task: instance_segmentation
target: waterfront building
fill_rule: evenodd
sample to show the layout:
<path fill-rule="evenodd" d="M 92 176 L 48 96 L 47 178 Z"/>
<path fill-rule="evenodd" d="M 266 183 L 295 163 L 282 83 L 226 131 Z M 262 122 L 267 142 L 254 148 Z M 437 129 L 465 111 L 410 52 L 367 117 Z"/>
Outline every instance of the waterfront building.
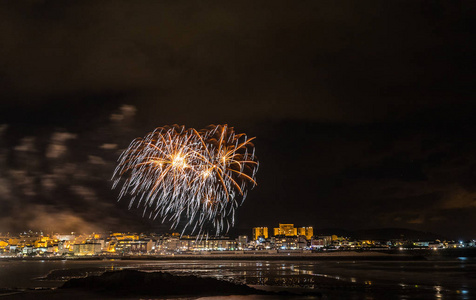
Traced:
<path fill-rule="evenodd" d="M 253 229 L 253 240 L 255 241 L 262 237 L 265 239 L 269 238 L 268 237 L 268 227 L 256 227 L 254 228 Z"/>
<path fill-rule="evenodd" d="M 111 253 L 115 253 L 116 251 L 117 240 L 113 239 L 115 240 L 111 240 L 106 243 L 106 247 L 105 248 L 106 252 Z"/>
<path fill-rule="evenodd" d="M 221 251 L 226 250 L 235 250 L 236 248 L 236 242 L 235 240 L 231 240 L 227 237 L 221 237 L 217 238 L 211 238 L 199 240 L 195 249 L 191 249 L 194 250 L 204 251 L 217 250 Z"/>
<path fill-rule="evenodd" d="M 33 242 L 34 247 L 37 248 L 46 248 L 54 244 L 57 244 L 58 240 L 52 239 L 47 236 L 42 236 Z"/>
<path fill-rule="evenodd" d="M 331 245 L 332 241 L 332 236 L 316 236 L 318 237 L 313 237 L 311 240 L 311 248 L 316 249 L 322 248 Z"/>
<path fill-rule="evenodd" d="M 101 253 L 101 244 L 97 243 L 83 243 L 79 244 L 74 244 L 73 247 L 73 251 L 74 255 L 81 255 L 79 256 L 86 255 L 96 255 Z"/>
<path fill-rule="evenodd" d="M 457 241 L 448 241 L 447 244 L 447 248 L 462 248 L 462 243 L 461 243 Z"/>
<path fill-rule="evenodd" d="M 9 248 L 9 252 L 13 254 L 15 254 L 19 252 L 18 246 L 16 245 L 10 245 Z"/>
<path fill-rule="evenodd" d="M 131 244 L 130 251 L 135 254 L 146 254 L 151 252 L 154 244 L 155 243 L 151 240 L 137 240 L 139 241 L 135 241 L 131 242 Z"/>
<path fill-rule="evenodd" d="M 169 238 L 163 245 L 160 250 L 175 251 L 179 252 L 194 251 L 217 251 L 236 250 L 238 246 L 237 240 L 233 240 L 228 237 L 210 237 L 207 239 L 198 239 L 198 241 L 196 237 L 188 237 L 188 236 L 180 239 L 173 237 Z"/>
<path fill-rule="evenodd" d="M 132 242 L 133 244 L 134 240 L 128 239 L 120 239 L 122 240 L 118 240 L 116 245 L 115 246 L 115 252 L 119 253 L 120 254 L 127 254 L 131 252 Z"/>
<path fill-rule="evenodd" d="M 179 237 L 172 236 L 168 236 L 163 238 L 158 245 L 158 249 L 162 251 L 171 252 L 173 252 L 177 251 L 182 247 L 183 249 L 183 244 L 182 246 Z"/>
<path fill-rule="evenodd" d="M 239 236 L 236 241 L 237 241 L 237 248 L 240 250 L 246 249 L 248 245 L 248 236 Z"/>
<path fill-rule="evenodd" d="M 276 249 L 287 250 L 294 250 L 299 249 L 299 238 L 296 236 L 289 236 L 281 235 L 275 237 L 275 247 Z"/>
<path fill-rule="evenodd" d="M 6 252 L 7 250 L 8 245 L 9 247 L 9 243 L 5 241 L 0 240 L 0 253 Z"/>
<path fill-rule="evenodd" d="M 139 236 L 135 234 L 127 233 L 114 233 L 110 235 L 120 241 L 121 240 L 139 240 Z"/>
<path fill-rule="evenodd" d="M 360 247 L 360 243 L 359 241 L 355 241 L 346 240 L 339 242 L 338 247 L 338 249 L 350 250 L 353 249 L 358 248 L 362 248 Z"/>
<path fill-rule="evenodd" d="M 296 236 L 298 235 L 297 230 L 298 229 L 294 227 L 294 224 L 283 224 L 279 223 L 279 227 L 278 228 L 274 228 L 274 235 L 277 236 Z"/>
<path fill-rule="evenodd" d="M 298 228 L 298 235 L 300 236 L 304 236 L 307 240 L 311 240 L 311 239 L 313 235 L 313 227 L 302 227 Z"/>
<path fill-rule="evenodd" d="M 347 240 L 348 238 L 342 236 L 332 235 L 331 238 L 333 242 L 342 242 Z"/>
<path fill-rule="evenodd" d="M 311 249 L 320 249 L 326 246 L 325 241 L 324 239 L 320 238 L 313 238 L 311 241 Z"/>
<path fill-rule="evenodd" d="M 57 253 L 61 255 L 69 252 L 69 242 L 67 241 L 59 241 L 57 247 Z"/>
<path fill-rule="evenodd" d="M 8 242 L 9 245 L 18 245 L 20 243 L 20 239 L 18 238 L 9 238 L 7 242 Z"/>
<path fill-rule="evenodd" d="M 364 247 L 370 247 L 374 246 L 375 242 L 372 240 L 360 240 L 360 242 L 363 248 Z"/>
<path fill-rule="evenodd" d="M 25 245 L 22 249 L 22 254 L 27 255 L 33 253 L 33 246 L 29 244 L 27 245 Z"/>
<path fill-rule="evenodd" d="M 42 255 L 42 254 L 46 254 L 48 252 L 48 248 L 46 247 L 34 247 L 33 249 L 33 253 L 36 253 Z"/>

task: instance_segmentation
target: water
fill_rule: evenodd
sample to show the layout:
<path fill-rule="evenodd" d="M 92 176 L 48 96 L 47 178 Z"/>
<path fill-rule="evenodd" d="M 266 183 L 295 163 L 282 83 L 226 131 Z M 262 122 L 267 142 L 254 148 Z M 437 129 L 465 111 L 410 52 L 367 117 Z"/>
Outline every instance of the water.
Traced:
<path fill-rule="evenodd" d="M 427 261 L 265 261 L 208 260 L 172 261 L 128 261 L 114 260 L 92 261 L 0 261 L 0 288 L 22 288 L 59 287 L 67 278 L 99 274 L 107 270 L 136 269 L 144 271 L 165 271 L 178 275 L 197 275 L 244 283 L 257 288 L 271 290 L 285 290 L 298 293 L 307 292 L 320 292 L 323 299 L 476 299 L 476 260 L 459 258 L 454 260 Z M 254 299 L 253 296 L 236 296 L 235 299 Z M 48 275 L 48 280 L 37 280 Z M 218 299 L 209 296 L 205 299 Z"/>

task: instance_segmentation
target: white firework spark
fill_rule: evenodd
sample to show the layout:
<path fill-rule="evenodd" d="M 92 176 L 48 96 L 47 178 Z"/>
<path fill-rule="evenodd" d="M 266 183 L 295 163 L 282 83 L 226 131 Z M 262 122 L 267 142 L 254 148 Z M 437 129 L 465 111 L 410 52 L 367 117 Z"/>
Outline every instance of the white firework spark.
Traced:
<path fill-rule="evenodd" d="M 119 198 L 131 195 L 130 207 L 137 202 L 137 206 L 144 205 L 144 214 L 148 211 L 151 218 L 160 217 L 163 221 L 172 221 L 172 228 L 176 228 L 182 220 L 186 221 L 182 234 L 189 226 L 193 232 L 201 233 L 204 225 L 211 224 L 215 227 L 217 235 L 234 225 L 234 215 L 236 208 L 246 199 L 247 189 L 256 185 L 255 176 L 259 165 L 252 142 L 253 138 L 249 138 L 244 134 L 236 134 L 233 129 L 227 125 L 211 125 L 202 130 L 188 129 L 183 126 L 174 125 L 157 128 L 143 138 L 135 139 L 121 155 L 113 176 L 113 188 L 122 182 Z"/>

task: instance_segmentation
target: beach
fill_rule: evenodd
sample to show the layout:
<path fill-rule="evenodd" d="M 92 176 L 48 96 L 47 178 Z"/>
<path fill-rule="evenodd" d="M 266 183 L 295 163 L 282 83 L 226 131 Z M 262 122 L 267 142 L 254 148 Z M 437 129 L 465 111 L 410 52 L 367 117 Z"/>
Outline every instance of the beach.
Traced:
<path fill-rule="evenodd" d="M 428 259 L 411 257 L 378 255 L 370 256 L 355 253 L 347 256 L 327 255 L 323 260 L 295 258 L 277 259 L 276 255 L 272 258 L 254 259 L 162 259 L 158 260 L 133 258 L 109 260 L 88 260 L 84 259 L 72 260 L 18 260 L 0 261 L 0 288 L 8 288 L 20 293 L 14 295 L 10 294 L 5 299 L 43 299 L 57 299 L 68 296 L 83 296 L 90 299 L 95 299 L 95 293 L 84 289 L 75 291 L 57 289 L 70 279 L 98 276 L 106 272 L 128 270 L 135 270 L 143 272 L 163 272 L 179 276 L 197 276 L 203 278 L 212 278 L 238 284 L 242 284 L 262 290 L 292 292 L 297 295 L 265 296 L 269 298 L 303 298 L 311 296 L 299 296 L 300 294 L 313 293 L 315 299 L 414 299 L 436 299 L 441 296 L 445 299 L 469 299 L 476 294 L 476 261 L 472 258 L 462 258 Z M 184 294 L 185 299 L 198 299 L 197 296 Z M 252 299 L 253 295 L 235 296 L 239 298 Z M 140 297 L 127 296 L 133 300 Z"/>

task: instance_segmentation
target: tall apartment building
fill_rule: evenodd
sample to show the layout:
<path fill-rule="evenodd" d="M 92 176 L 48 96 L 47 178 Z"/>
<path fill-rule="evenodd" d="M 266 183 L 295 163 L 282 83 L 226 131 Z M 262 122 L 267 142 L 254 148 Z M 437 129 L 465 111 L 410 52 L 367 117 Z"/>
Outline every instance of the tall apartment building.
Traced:
<path fill-rule="evenodd" d="M 298 235 L 300 236 L 304 236 L 307 240 L 311 240 L 311 239 L 313 235 L 313 227 L 302 227 L 298 228 Z"/>
<path fill-rule="evenodd" d="M 258 240 L 259 237 L 262 237 L 266 239 L 268 238 L 268 227 L 257 227 L 253 228 L 253 239 L 254 241 Z"/>

